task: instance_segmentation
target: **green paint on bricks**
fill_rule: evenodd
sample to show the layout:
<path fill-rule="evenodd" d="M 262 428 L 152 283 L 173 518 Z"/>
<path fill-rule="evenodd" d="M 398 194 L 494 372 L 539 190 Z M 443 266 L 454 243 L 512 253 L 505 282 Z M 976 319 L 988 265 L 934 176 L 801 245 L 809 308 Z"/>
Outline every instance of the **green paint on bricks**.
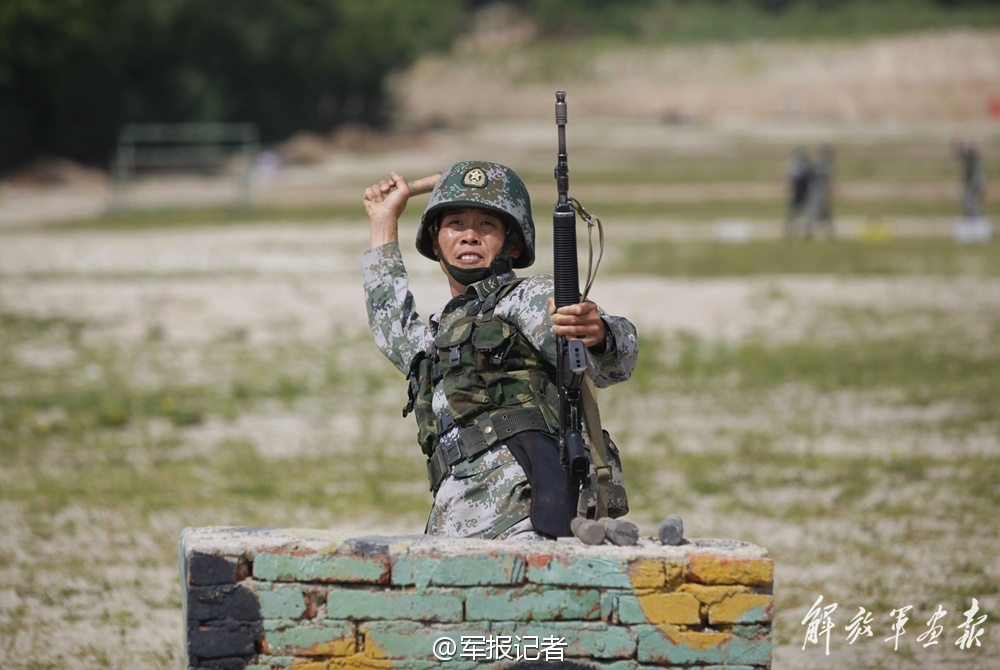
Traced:
<path fill-rule="evenodd" d="M 670 665 L 725 664 L 728 658 L 731 633 L 688 631 L 676 626 L 665 624 L 658 626 L 649 625 L 632 627 L 637 631 L 638 637 L 637 660 L 642 663 Z"/>
<path fill-rule="evenodd" d="M 615 556 L 601 557 L 577 557 L 571 560 L 559 555 L 532 556 L 528 562 L 528 581 L 535 584 L 603 588 L 628 588 L 632 587 L 625 558 Z"/>
<path fill-rule="evenodd" d="M 290 553 L 265 553 L 258 554 L 253 563 L 253 575 L 255 579 L 266 581 L 289 582 L 314 582 L 367 583 L 380 584 L 388 582 L 389 572 L 389 561 L 388 556 L 364 557 L 323 553 L 294 554 Z"/>
<path fill-rule="evenodd" d="M 294 585 L 276 584 L 266 588 L 259 588 L 255 590 L 260 605 L 261 617 L 265 619 L 299 619 L 306 611 L 306 603 L 301 587 Z"/>
<path fill-rule="evenodd" d="M 502 553 L 473 556 L 445 556 L 429 554 L 406 555 L 396 558 L 392 566 L 392 584 L 402 586 L 415 586 L 420 589 L 429 586 L 461 586 L 516 585 L 525 582 L 525 564 L 523 559 L 515 555 Z"/>
<path fill-rule="evenodd" d="M 599 620 L 601 609 L 601 599 L 599 591 L 592 589 L 529 588 L 515 590 L 495 588 L 469 588 L 466 593 L 466 619 L 470 621 L 482 620 L 503 621 L 551 620 Z"/>
<path fill-rule="evenodd" d="M 298 625 L 265 631 L 264 637 L 266 653 L 272 654 L 277 653 L 295 656 L 336 655 L 344 656 L 355 652 L 354 643 L 354 625 L 348 622 L 319 622 L 309 625 Z"/>
<path fill-rule="evenodd" d="M 332 589 L 327 596 L 327 617 L 331 619 L 362 619 L 366 620 L 393 619 L 439 622 L 462 621 L 464 600 L 461 593 L 451 589 L 399 590 L 381 590 L 377 591 L 346 589 Z"/>

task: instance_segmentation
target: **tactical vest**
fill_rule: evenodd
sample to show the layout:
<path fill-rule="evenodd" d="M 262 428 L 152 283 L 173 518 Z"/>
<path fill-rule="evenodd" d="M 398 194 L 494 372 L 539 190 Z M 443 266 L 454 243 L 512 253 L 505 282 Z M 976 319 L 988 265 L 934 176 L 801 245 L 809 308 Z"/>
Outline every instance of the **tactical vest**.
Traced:
<path fill-rule="evenodd" d="M 494 318 L 493 312 L 499 300 L 509 294 L 521 280 L 514 280 L 476 301 L 448 328 L 437 333 L 432 353 L 423 352 L 415 358 L 408 373 L 409 401 L 403 412 L 404 417 L 412 410 L 418 423 L 418 441 L 424 454 L 428 457 L 428 475 L 432 492 L 436 490 L 453 465 L 463 460 L 470 460 L 487 449 L 520 432 L 530 430 L 558 434 L 558 391 L 553 380 L 555 369 L 532 346 L 516 326 L 501 318 Z M 432 409 L 432 398 L 437 384 L 442 384 L 450 411 L 439 418 Z M 446 439 L 447 445 L 441 445 L 438 437 L 457 425 L 458 440 Z"/>

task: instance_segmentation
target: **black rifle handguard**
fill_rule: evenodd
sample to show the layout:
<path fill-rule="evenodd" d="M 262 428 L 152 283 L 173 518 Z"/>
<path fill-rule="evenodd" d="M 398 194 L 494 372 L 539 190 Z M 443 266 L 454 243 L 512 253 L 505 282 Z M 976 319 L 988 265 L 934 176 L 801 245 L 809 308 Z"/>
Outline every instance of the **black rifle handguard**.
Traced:
<path fill-rule="evenodd" d="M 556 91 L 555 117 L 558 131 L 558 155 L 554 175 L 557 183 L 558 199 L 553 211 L 554 297 L 557 309 L 580 302 L 576 233 L 576 215 L 568 197 L 569 177 L 565 129 L 567 118 L 566 91 Z M 589 475 L 589 464 L 582 438 L 582 403 L 580 390 L 587 367 L 586 351 L 581 340 L 570 340 L 560 335 L 557 339 L 557 382 L 559 393 L 559 441 L 564 464 L 574 482 L 581 485 Z"/>

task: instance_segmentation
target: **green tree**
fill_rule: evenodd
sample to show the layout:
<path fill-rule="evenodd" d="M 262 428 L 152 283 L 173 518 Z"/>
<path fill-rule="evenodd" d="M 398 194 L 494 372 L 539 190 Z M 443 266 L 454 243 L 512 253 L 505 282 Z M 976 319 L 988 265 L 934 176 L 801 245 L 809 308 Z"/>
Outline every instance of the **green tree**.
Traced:
<path fill-rule="evenodd" d="M 0 5 L 0 172 L 40 154 L 56 154 L 105 165 L 120 128 L 126 122 L 247 121 L 258 123 L 264 141 L 279 139 L 302 128 L 325 132 L 350 119 L 376 124 L 387 119 L 388 107 L 382 83 L 388 72 L 405 66 L 422 53 L 449 47 L 464 4 L 459 0 L 404 2 L 385 0 L 4 0 Z"/>

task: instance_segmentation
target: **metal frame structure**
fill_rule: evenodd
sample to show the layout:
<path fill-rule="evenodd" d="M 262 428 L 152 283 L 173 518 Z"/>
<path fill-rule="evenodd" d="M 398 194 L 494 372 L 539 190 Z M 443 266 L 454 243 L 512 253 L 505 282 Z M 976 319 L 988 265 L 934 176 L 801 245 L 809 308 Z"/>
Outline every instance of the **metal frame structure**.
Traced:
<path fill-rule="evenodd" d="M 128 187 L 143 175 L 172 173 L 209 174 L 232 171 L 237 179 L 236 198 L 238 206 L 247 207 L 251 206 L 253 165 L 260 148 L 258 129 L 254 124 L 246 123 L 152 123 L 130 124 L 123 127 L 120 133 L 111 169 L 112 185 L 109 210 L 121 210 L 129 208 Z M 235 162 L 237 169 L 231 169 Z"/>

